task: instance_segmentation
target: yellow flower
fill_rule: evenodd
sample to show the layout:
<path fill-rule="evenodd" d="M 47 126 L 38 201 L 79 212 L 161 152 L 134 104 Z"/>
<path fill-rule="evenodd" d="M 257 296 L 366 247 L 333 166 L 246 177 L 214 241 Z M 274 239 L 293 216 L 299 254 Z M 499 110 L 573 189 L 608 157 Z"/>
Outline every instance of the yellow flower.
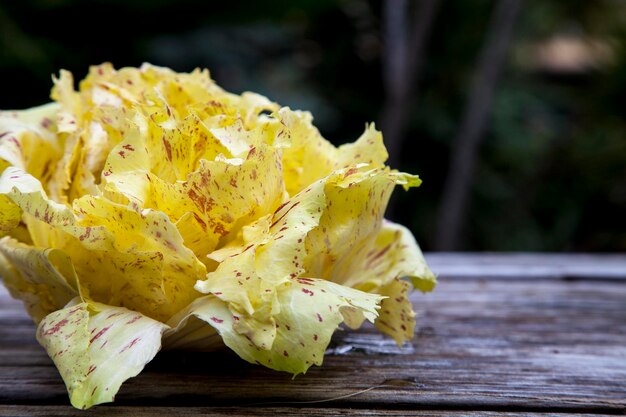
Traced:
<path fill-rule="evenodd" d="M 212 350 L 225 344 L 245 360 L 295 374 L 303 373 L 313 364 L 320 365 L 333 332 L 342 323 L 356 329 L 367 319 L 400 344 L 413 337 L 414 313 L 406 295 L 412 286 L 429 292 L 436 282 L 409 230 L 383 219 L 384 208 L 395 185 L 417 186 L 421 181 L 415 176 L 394 171 L 384 165 L 387 155 L 380 133 L 371 124 L 356 142 L 336 148 L 320 135 L 308 112 L 292 111 L 254 93 L 230 94 L 215 84 L 205 70 L 184 74 L 149 65 L 117 71 L 109 64 L 93 67 L 75 92 L 71 74 L 63 70 L 52 91 L 53 103 L 24 111 L 0 112 L 0 237 L 0 273 L 12 295 L 22 300 L 38 326 L 37 338 L 55 362 L 67 386 L 73 406 L 84 408 L 111 400 L 125 379 L 138 374 L 163 345 L 167 347 Z"/>

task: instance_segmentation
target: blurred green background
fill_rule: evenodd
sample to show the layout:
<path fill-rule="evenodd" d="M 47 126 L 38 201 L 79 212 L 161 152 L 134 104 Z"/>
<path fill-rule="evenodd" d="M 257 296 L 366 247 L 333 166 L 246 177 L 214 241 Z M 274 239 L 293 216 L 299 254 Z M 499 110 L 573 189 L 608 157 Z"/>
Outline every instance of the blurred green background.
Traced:
<path fill-rule="evenodd" d="M 424 249 L 515 251 L 626 251 L 626 4 L 623 0 L 603 1 L 559 0 L 497 1 L 391 0 L 387 2 L 359 0 L 246 1 L 217 2 L 193 0 L 87 1 L 70 0 L 0 1 L 0 109 L 27 108 L 48 101 L 52 74 L 64 67 L 82 79 L 90 65 L 110 61 L 117 67 L 139 65 L 145 61 L 183 71 L 205 66 L 220 85 L 234 92 L 257 91 L 284 105 L 311 111 L 322 134 L 337 145 L 357 138 L 369 120 L 385 127 L 385 114 L 405 114 L 393 145 L 395 167 L 421 175 L 423 186 L 407 193 L 397 190 L 389 216 L 409 226 Z M 442 198 L 447 178 L 457 170 L 452 154 L 468 157 L 458 146 L 465 136 L 463 118 L 470 114 L 473 98 L 486 105 L 484 126 L 478 134 L 473 168 L 466 177 L 467 199 L 455 215 L 459 220 L 452 239 L 442 242 L 438 237 L 450 230 L 442 218 Z M 494 47 L 488 39 L 502 40 L 507 18 L 513 30 L 501 63 L 486 57 Z M 475 83 L 482 71 L 494 94 Z M 505 16 L 512 4 L 519 6 L 519 14 Z"/>

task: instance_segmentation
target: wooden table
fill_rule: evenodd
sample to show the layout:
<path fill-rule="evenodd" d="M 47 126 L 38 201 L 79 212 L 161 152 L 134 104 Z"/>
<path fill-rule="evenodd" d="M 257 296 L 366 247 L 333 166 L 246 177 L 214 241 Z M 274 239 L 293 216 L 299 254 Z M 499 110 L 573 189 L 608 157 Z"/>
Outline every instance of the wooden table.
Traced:
<path fill-rule="evenodd" d="M 70 408 L 63 383 L 52 363 L 34 339 L 34 328 L 18 302 L 11 300 L 3 289 L 0 293 L 0 416 L 133 416 L 174 415 L 182 417 L 231 415 L 260 416 L 306 415 L 311 416 L 350 415 L 385 416 L 545 416 L 626 414 L 626 255 L 543 255 L 429 254 L 431 268 L 441 275 L 436 291 L 427 295 L 415 293 L 413 299 L 419 318 L 414 342 L 401 349 L 369 327 L 356 332 L 346 331 L 337 333 L 323 365 L 292 380 L 291 376 L 248 364 L 228 352 L 212 354 L 162 352 L 138 377 L 125 382 L 113 405 L 98 406 L 85 413 Z"/>

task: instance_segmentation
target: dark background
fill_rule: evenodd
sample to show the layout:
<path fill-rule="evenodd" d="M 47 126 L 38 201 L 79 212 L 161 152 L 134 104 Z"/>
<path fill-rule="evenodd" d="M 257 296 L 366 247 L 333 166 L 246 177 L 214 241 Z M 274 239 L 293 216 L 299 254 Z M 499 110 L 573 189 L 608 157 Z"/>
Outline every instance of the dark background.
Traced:
<path fill-rule="evenodd" d="M 26 108 L 48 101 L 52 74 L 65 67 L 79 79 L 85 76 L 89 65 L 110 61 L 117 67 L 136 66 L 145 61 L 183 71 L 206 66 L 219 84 L 232 92 L 257 91 L 284 105 L 311 111 L 323 135 L 336 144 L 356 139 L 368 121 L 375 121 L 389 140 L 394 167 L 420 175 L 425 184 L 407 193 L 398 190 L 389 216 L 411 227 L 424 249 L 535 251 L 626 251 L 626 5 L 623 1 L 503 0 L 389 0 L 384 2 L 360 0 L 244 1 L 218 2 L 205 0 L 99 1 L 57 0 L 13 1 L 0 1 L 0 109 Z"/>

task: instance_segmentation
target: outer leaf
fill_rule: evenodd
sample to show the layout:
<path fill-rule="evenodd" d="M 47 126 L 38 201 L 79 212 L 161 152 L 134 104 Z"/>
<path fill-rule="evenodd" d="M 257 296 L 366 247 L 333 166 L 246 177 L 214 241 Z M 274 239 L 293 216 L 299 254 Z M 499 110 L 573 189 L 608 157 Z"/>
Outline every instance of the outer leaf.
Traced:
<path fill-rule="evenodd" d="M 418 245 L 410 231 L 404 226 L 385 220 L 380 231 L 376 237 L 375 246 L 368 252 L 361 270 L 355 274 L 356 280 L 349 283 L 357 282 L 381 285 L 397 277 L 408 277 L 415 288 L 424 292 L 431 291 L 436 284 L 436 277 L 430 270 Z"/>
<path fill-rule="evenodd" d="M 161 345 L 161 336 L 168 326 L 133 311 L 119 307 L 114 307 L 98 303 L 80 303 L 77 299 L 67 307 L 50 314 L 43 319 L 37 330 L 37 338 L 54 361 L 66 385 L 72 403 L 75 407 L 85 409 L 100 403 L 113 401 L 115 395 L 125 380 L 138 374 L 149 361 L 156 355 Z"/>
<path fill-rule="evenodd" d="M 376 237 L 375 245 L 368 251 L 367 255 L 360 268 L 355 269 L 348 284 L 353 287 L 380 294 L 387 297 L 382 303 L 380 316 L 376 323 L 376 327 L 381 331 L 391 336 L 400 346 L 405 341 L 412 339 L 415 325 L 415 315 L 408 294 L 412 286 L 424 292 L 431 291 L 437 282 L 435 276 L 429 269 L 420 250 L 411 233 L 405 227 L 385 220 L 382 228 Z M 410 278 L 410 283 L 399 279 L 405 277 Z"/>
<path fill-rule="evenodd" d="M 393 280 L 375 289 L 375 291 L 383 296 L 387 297 L 382 301 L 380 316 L 376 321 L 376 326 L 380 331 L 389 335 L 395 340 L 399 347 L 405 342 L 412 339 L 414 334 L 415 322 L 415 313 L 411 302 L 408 298 L 408 293 L 411 289 L 411 284 L 398 278 L 394 278 Z"/>
<path fill-rule="evenodd" d="M 414 280 L 414 285 L 425 291 L 432 289 L 435 281 L 434 276 L 429 270 L 418 247 L 408 230 L 387 222 L 381 231 L 382 216 L 391 192 L 396 184 L 411 186 L 419 185 L 419 178 L 382 169 L 367 170 L 368 165 L 337 171 L 334 181 L 328 181 L 325 190 L 327 202 L 319 226 L 309 233 L 306 240 L 307 256 L 304 263 L 307 274 L 320 277 L 369 292 L 402 299 L 397 306 L 385 299 L 386 310 L 399 315 L 402 309 L 408 310 L 401 317 L 412 317 L 411 303 L 406 300 L 406 289 L 401 285 L 389 285 L 396 277 L 411 276 Z M 399 330 L 393 333 L 391 328 L 381 323 L 392 321 L 383 319 L 379 324 L 380 329 L 392 335 L 399 343 L 412 337 L 414 322 L 400 323 L 394 319 L 391 326 Z M 353 328 L 359 328 L 364 318 L 358 312 L 346 315 L 346 323 Z M 403 325 L 408 330 L 402 330 Z"/>
<path fill-rule="evenodd" d="M 174 325 L 176 321 L 184 323 L 192 315 L 209 324 L 217 330 L 226 345 L 247 361 L 266 366 L 272 369 L 289 372 L 295 375 L 305 372 L 312 364 L 321 365 L 325 351 L 333 333 L 344 319 L 344 313 L 357 311 L 373 322 L 377 315 L 377 309 L 382 297 L 341 286 L 324 280 L 305 278 L 299 278 L 276 287 L 276 303 L 278 307 L 273 317 L 275 332 L 271 345 L 261 346 L 251 337 L 250 333 L 242 330 L 246 328 L 253 332 L 257 330 L 263 331 L 263 327 L 256 329 L 256 323 L 240 313 L 232 311 L 224 301 L 212 296 L 204 297 L 195 301 L 186 312 L 176 317 L 170 324 Z M 247 323 L 247 327 L 242 328 L 241 322 Z"/>
<path fill-rule="evenodd" d="M 397 182 L 397 174 L 386 169 L 371 169 L 367 164 L 337 171 L 326 182 L 325 190 L 326 202 L 319 226 L 307 235 L 306 248 L 307 255 L 304 264 L 308 274 L 344 284 L 353 276 L 357 275 L 363 258 L 374 241 L 380 229 L 384 211 L 389 197 Z"/>

